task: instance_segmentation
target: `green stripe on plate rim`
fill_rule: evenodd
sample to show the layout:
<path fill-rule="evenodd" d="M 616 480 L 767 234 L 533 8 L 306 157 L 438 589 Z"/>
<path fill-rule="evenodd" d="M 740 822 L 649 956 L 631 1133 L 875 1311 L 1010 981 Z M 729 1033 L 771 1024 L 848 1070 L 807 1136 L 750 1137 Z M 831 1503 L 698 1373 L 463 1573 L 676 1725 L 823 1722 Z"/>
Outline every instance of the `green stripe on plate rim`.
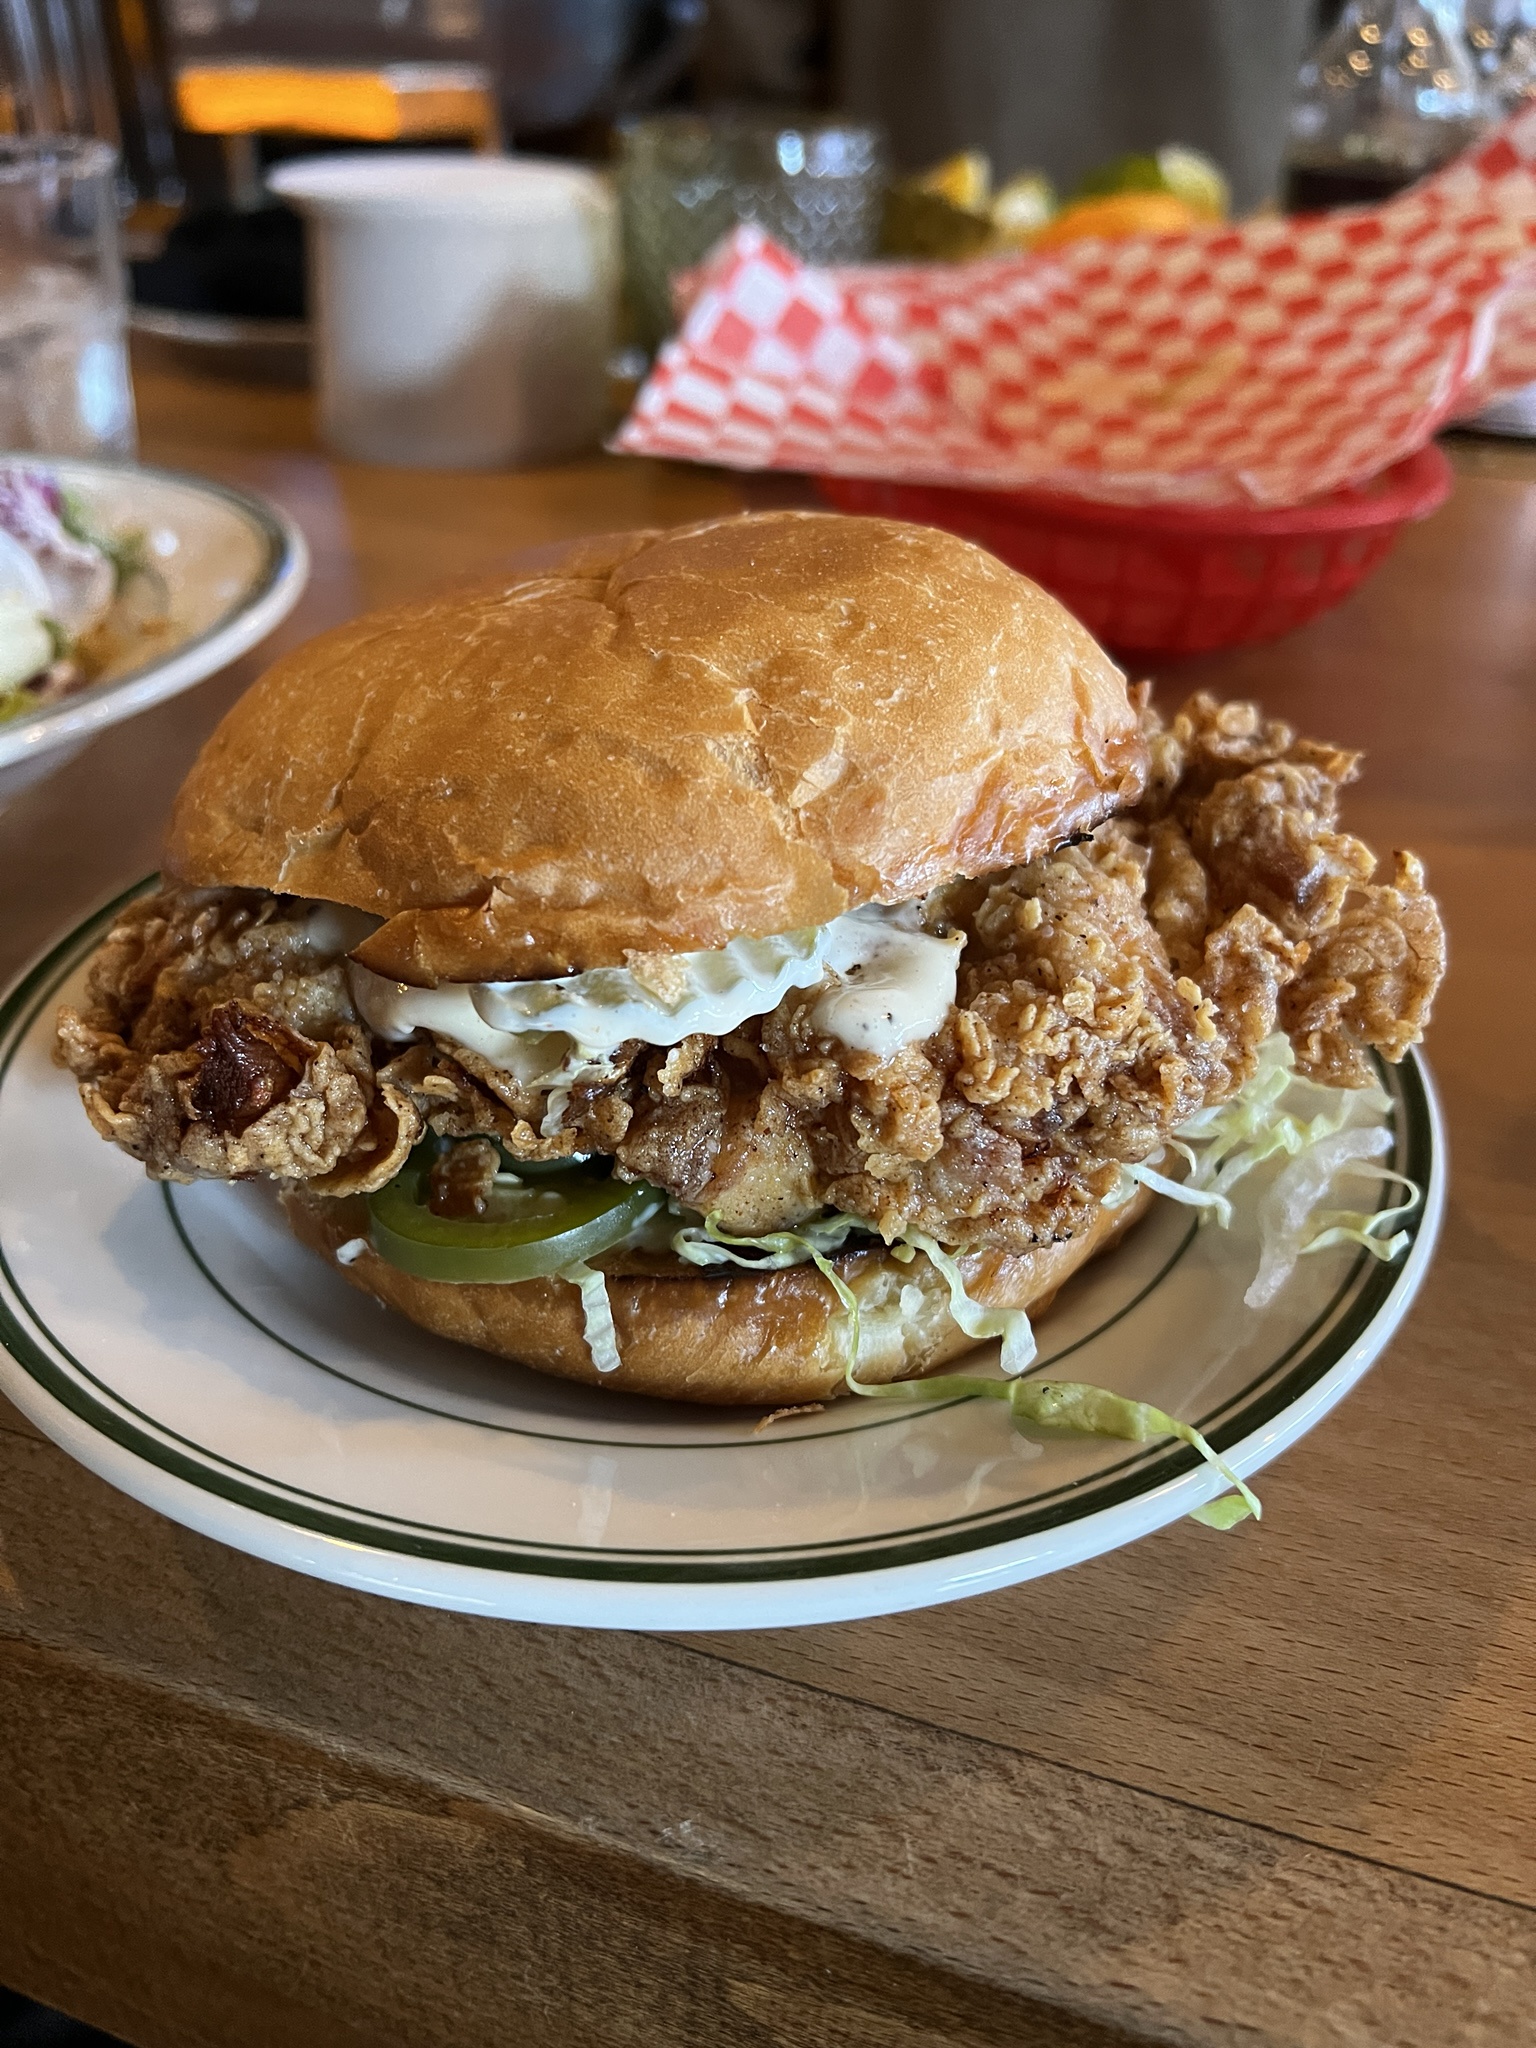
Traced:
<path fill-rule="evenodd" d="M 68 1352 L 26 1301 L 0 1245 L 0 1274 L 36 1328 L 85 1380 L 119 1404 L 113 1409 L 59 1367 L 0 1296 L 0 1339 L 17 1363 L 49 1395 L 108 1440 L 175 1478 L 236 1505 L 333 1540 L 384 1552 L 478 1569 L 618 1582 L 713 1583 L 817 1577 L 921 1563 L 1018 1540 L 1120 1505 L 1199 1467 L 1198 1453 L 1177 1443 L 1145 1447 L 1093 1476 L 1036 1496 L 1026 1509 L 1005 1506 L 876 1538 L 861 1537 L 834 1544 L 679 1553 L 592 1551 L 480 1536 L 390 1518 L 309 1493 L 229 1461 L 130 1408 Z M 1388 1267 L 1360 1253 L 1329 1303 L 1304 1333 L 1246 1387 L 1202 1419 L 1199 1426 L 1218 1451 L 1227 1450 L 1283 1412 L 1346 1355 L 1386 1305 L 1401 1279 L 1402 1265 Z M 64 939 L 23 976 L 0 1007 L 0 1089 L 39 1010 L 121 908 L 155 884 L 152 876 L 118 895 Z M 1426 1090 L 1414 1055 L 1382 1076 L 1402 1109 L 1406 1150 L 1402 1168 L 1427 1189 L 1433 1156 Z M 1415 1240 L 1425 1210 L 1422 1204 L 1407 1226 Z"/>

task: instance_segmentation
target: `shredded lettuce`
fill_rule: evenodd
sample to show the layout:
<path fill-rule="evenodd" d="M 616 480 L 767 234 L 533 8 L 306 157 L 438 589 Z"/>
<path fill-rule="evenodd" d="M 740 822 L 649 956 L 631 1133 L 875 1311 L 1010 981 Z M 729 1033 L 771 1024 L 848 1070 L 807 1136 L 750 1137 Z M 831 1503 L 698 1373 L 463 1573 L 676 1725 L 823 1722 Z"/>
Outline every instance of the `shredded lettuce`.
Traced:
<path fill-rule="evenodd" d="M 722 1230 L 715 1216 L 709 1215 L 699 1224 L 684 1225 L 673 1235 L 672 1246 L 679 1257 L 701 1267 L 728 1263 L 748 1270 L 781 1270 L 798 1264 L 813 1263 L 831 1287 L 847 1318 L 849 1370 L 857 1364 L 861 1330 L 859 1302 L 855 1294 L 831 1264 L 828 1254 L 839 1250 L 851 1234 L 873 1232 L 873 1226 L 858 1218 L 839 1214 L 808 1222 L 795 1231 L 781 1231 L 754 1237 L 735 1236 Z"/>
<path fill-rule="evenodd" d="M 836 1294 L 847 1318 L 848 1340 L 847 1372 L 853 1372 L 858 1362 L 861 1331 L 860 1308 L 857 1296 L 837 1272 L 824 1253 L 810 1247 L 810 1258 Z"/>
<path fill-rule="evenodd" d="M 1378 1121 L 1392 1106 L 1381 1089 L 1334 1089 L 1297 1076 L 1290 1041 L 1277 1032 L 1260 1047 L 1256 1072 L 1230 1100 L 1199 1111 L 1178 1128 L 1167 1147 L 1188 1169 L 1179 1180 L 1148 1162 L 1125 1167 L 1107 1205 L 1123 1203 L 1141 1186 L 1202 1211 L 1202 1218 L 1226 1229 L 1233 1219 L 1232 1191 L 1254 1168 L 1283 1154 L 1285 1161 L 1258 1207 L 1261 1263 L 1244 1301 L 1260 1309 L 1278 1294 L 1301 1257 L 1349 1242 L 1386 1262 L 1400 1255 L 1410 1236 L 1400 1225 L 1423 1197 L 1417 1183 L 1379 1163 L 1392 1145 L 1390 1129 Z M 968 1294 L 957 1258 L 925 1233 L 911 1229 L 888 1245 L 892 1256 L 905 1263 L 922 1253 L 948 1285 L 950 1316 L 969 1337 L 1001 1339 L 1002 1379 L 956 1374 L 878 1384 L 859 1380 L 859 1300 L 829 1261 L 854 1234 L 880 1235 L 865 1219 L 833 1214 L 793 1229 L 748 1238 L 723 1232 L 714 1216 L 684 1226 L 672 1236 L 673 1250 L 694 1265 L 773 1270 L 813 1262 L 831 1286 L 848 1320 L 846 1385 L 856 1395 L 918 1402 L 977 1397 L 1008 1401 L 1015 1424 L 1144 1442 L 1169 1435 L 1193 1447 L 1232 1490 L 1193 1512 L 1191 1519 L 1221 1530 L 1262 1513 L 1257 1497 L 1193 1426 L 1154 1407 L 1088 1384 L 1024 1379 L 1037 1354 L 1033 1331 L 1024 1310 L 985 1306 Z M 1396 1184 L 1407 1192 L 1404 1201 L 1372 1211 L 1321 1207 L 1336 1178 L 1347 1174 Z"/>
<path fill-rule="evenodd" d="M 604 1274 L 581 1261 L 576 1261 L 562 1270 L 560 1277 L 577 1286 L 581 1294 L 585 1338 L 593 1364 L 600 1373 L 613 1372 L 621 1363 L 613 1317 Z"/>
<path fill-rule="evenodd" d="M 1397 1258 L 1408 1242 L 1408 1232 L 1389 1229 L 1412 1212 L 1422 1197 L 1417 1184 L 1372 1162 L 1392 1148 L 1389 1130 L 1363 1120 L 1388 1113 L 1391 1101 L 1379 1088 L 1331 1088 L 1296 1075 L 1294 1053 L 1285 1034 L 1275 1033 L 1260 1046 L 1256 1071 L 1244 1088 L 1227 1101 L 1199 1111 L 1177 1129 L 1167 1148 L 1183 1159 L 1189 1171 L 1178 1181 L 1144 1163 L 1122 1168 L 1122 1190 L 1137 1183 L 1204 1212 L 1201 1218 L 1229 1228 L 1232 1190 L 1253 1168 L 1283 1153 L 1287 1160 L 1261 1203 L 1257 1218 L 1261 1250 L 1260 1267 L 1244 1298 L 1255 1309 L 1267 1305 L 1288 1280 L 1299 1257 L 1352 1241 L 1382 1260 Z M 1377 1211 L 1319 1209 L 1335 1177 L 1346 1172 L 1394 1180 L 1409 1192 L 1406 1202 Z"/>
<path fill-rule="evenodd" d="M 1399 1204 L 1371 1211 L 1337 1211 L 1315 1212 L 1312 1220 L 1315 1233 L 1304 1248 L 1302 1256 L 1343 1243 L 1354 1243 L 1385 1264 L 1397 1258 L 1410 1239 L 1405 1229 L 1384 1236 L 1390 1225 L 1408 1216 L 1417 1207 L 1420 1197 L 1416 1182 L 1387 1168 L 1361 1163 L 1352 1168 L 1356 1173 L 1405 1186 L 1410 1190 L 1409 1198 Z"/>
<path fill-rule="evenodd" d="M 990 1307 L 975 1301 L 967 1291 L 957 1261 L 930 1236 L 912 1229 L 903 1234 L 903 1244 L 923 1253 L 948 1284 L 950 1316 L 965 1334 L 979 1341 L 991 1338 L 1001 1338 L 1001 1368 L 1011 1379 L 1025 1373 L 1035 1360 L 1037 1347 L 1029 1317 L 1022 1308 Z"/>
<path fill-rule="evenodd" d="M 1264 1308 L 1289 1280 L 1299 1257 L 1343 1242 L 1354 1242 L 1382 1261 L 1394 1259 L 1408 1243 L 1407 1231 L 1391 1232 L 1391 1225 L 1413 1210 L 1421 1196 L 1413 1181 L 1374 1162 L 1391 1147 L 1391 1135 L 1384 1127 L 1344 1130 L 1325 1137 L 1286 1165 L 1266 1193 L 1258 1214 L 1261 1245 L 1261 1265 L 1244 1298 L 1249 1307 Z M 1407 1201 L 1375 1211 L 1321 1211 L 1318 1206 L 1336 1178 L 1345 1173 L 1396 1182 L 1410 1190 Z"/>
<path fill-rule="evenodd" d="M 855 1232 L 878 1236 L 875 1226 L 860 1218 L 837 1214 L 802 1225 L 799 1229 L 743 1238 L 724 1232 L 713 1215 L 700 1224 L 683 1226 L 673 1237 L 673 1249 L 684 1259 L 701 1266 L 729 1263 L 746 1269 L 779 1270 L 796 1264 L 813 1263 L 831 1286 L 848 1318 L 850 1367 L 858 1361 L 859 1309 L 857 1298 L 831 1265 L 830 1258 Z M 1029 1317 L 1022 1309 L 989 1307 L 970 1296 L 956 1259 L 931 1237 L 916 1230 L 906 1232 L 890 1248 L 894 1257 L 906 1263 L 921 1252 L 947 1283 L 951 1317 L 964 1333 L 978 1341 L 1001 1338 L 1003 1370 L 1012 1376 L 1026 1372 L 1037 1352 Z"/>
<path fill-rule="evenodd" d="M 1179 1203 L 1205 1211 L 1222 1229 L 1230 1226 L 1232 1215 L 1231 1201 L 1224 1195 L 1198 1185 L 1193 1180 L 1175 1181 L 1143 1163 L 1122 1167 L 1122 1179 L 1133 1187 L 1138 1184 Z"/>
<path fill-rule="evenodd" d="M 909 1402 L 944 1401 L 973 1396 L 1007 1401 L 1016 1425 L 1143 1442 L 1171 1436 L 1191 1446 L 1227 1483 L 1231 1491 L 1193 1511 L 1189 1518 L 1218 1529 L 1227 1529 L 1248 1518 L 1262 1519 L 1260 1500 L 1195 1427 L 1153 1406 L 1088 1384 L 1037 1379 L 995 1379 L 974 1375 L 951 1375 L 878 1384 L 860 1382 L 851 1363 L 844 1377 L 850 1392 L 867 1397 L 903 1399 Z"/>
<path fill-rule="evenodd" d="M 722 1230 L 713 1214 L 698 1224 L 686 1224 L 674 1233 L 671 1244 L 678 1256 L 699 1267 L 728 1264 L 751 1270 L 780 1270 L 799 1264 L 809 1263 L 840 1250 L 849 1236 L 858 1233 L 879 1236 L 873 1225 L 857 1217 L 839 1214 L 801 1224 L 797 1229 L 774 1232 L 758 1236 L 736 1236 Z"/>

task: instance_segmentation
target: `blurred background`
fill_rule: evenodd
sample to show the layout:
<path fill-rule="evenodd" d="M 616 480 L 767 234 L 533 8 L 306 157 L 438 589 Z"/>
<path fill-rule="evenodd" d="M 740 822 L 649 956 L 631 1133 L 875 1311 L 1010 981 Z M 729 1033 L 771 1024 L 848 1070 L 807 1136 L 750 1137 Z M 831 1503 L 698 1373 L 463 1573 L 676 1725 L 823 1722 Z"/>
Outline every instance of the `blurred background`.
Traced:
<path fill-rule="evenodd" d="M 328 153 L 442 152 L 571 161 L 599 171 L 619 191 L 626 339 L 642 364 L 675 321 L 674 280 L 738 219 L 757 219 L 807 262 L 859 261 L 880 254 L 950 259 L 1028 243 L 1073 200 L 1154 193 L 1158 203 L 1090 221 L 1097 232 L 1161 232 L 1179 225 L 1170 197 L 1205 217 L 1382 197 L 1442 162 L 1527 91 L 1536 73 L 1536 0 L 1073 0 L 577 0 L 0 0 L 0 133 L 91 135 L 114 145 L 135 328 L 240 371 L 304 380 L 311 285 L 299 199 L 268 182 L 284 164 Z"/>
<path fill-rule="evenodd" d="M 129 172 L 140 200 L 202 203 L 218 191 L 229 161 L 207 134 L 216 113 L 202 69 L 267 58 L 311 65 L 437 65 L 481 72 L 505 141 L 540 152 L 606 154 L 614 119 L 645 107 L 753 103 L 841 110 L 885 129 L 896 168 L 910 171 L 963 149 L 984 149 L 1002 179 L 1029 165 L 1068 187 L 1097 162 L 1179 137 L 1225 164 L 1239 206 L 1253 205 L 1275 190 L 1297 66 L 1325 21 L 1316 0 L 1077 0 L 1068 8 L 1049 0 L 105 0 Z M 289 146 L 275 115 L 256 152 L 264 160 Z M 318 106 L 296 102 L 289 116 L 324 122 Z M 470 129 L 487 117 L 465 99 L 460 115 Z"/>
<path fill-rule="evenodd" d="M 1416 228 L 1398 270 L 1352 289 L 1320 268 L 1318 325 L 1282 292 L 1262 312 L 1225 308 L 1242 347 L 1217 341 L 1202 250 L 1235 224 L 1238 248 L 1323 249 L 1332 233 L 1264 220 L 1384 202 L 1447 164 L 1536 94 L 1535 0 L 765 0 L 0 0 L 0 447 L 121 462 L 138 447 L 134 373 L 315 390 L 311 430 L 329 455 L 364 464 L 443 471 L 528 469 L 618 446 L 626 452 L 816 472 L 826 502 L 950 524 L 1033 575 L 1119 650 L 1193 652 L 1286 632 L 1344 597 L 1451 487 L 1433 437 L 1451 421 L 1536 436 L 1536 283 L 1518 219 L 1450 234 L 1463 270 L 1488 243 L 1497 272 L 1444 361 L 1417 364 L 1417 339 L 1451 330 L 1395 315 L 1402 292 L 1441 289 L 1434 233 Z M 744 395 L 725 399 L 716 362 L 664 422 L 670 378 L 698 367 L 686 348 L 658 359 L 696 294 L 699 267 L 739 225 L 757 226 L 803 267 L 906 263 L 878 302 L 947 409 L 916 468 L 892 439 L 831 448 L 818 365 L 785 328 L 759 335 Z M 1125 259 L 1179 305 L 1176 349 L 1139 290 L 1115 309 L 1096 298 L 1073 335 L 1065 425 L 1040 289 Z M 1013 289 L 989 383 L 966 327 L 976 292 Z M 775 420 L 822 422 L 782 457 L 759 448 L 765 405 Z M 1306 364 L 1306 406 L 1269 350 L 1262 331 Z M 1406 234 L 1412 206 L 1370 223 L 1365 238 Z M 35 591 L 25 604 L 27 661 L 42 657 Z M 1273 464 L 1259 458 L 1283 420 L 1293 422 Z M 1047 368 L 1011 388 L 1030 346 Z M 996 416 L 968 425 L 982 384 Z M 1130 388 L 1156 356 L 1156 395 Z M 1221 504 L 1219 530 L 1182 519 Z"/>
<path fill-rule="evenodd" d="M 1016 246 L 1068 197 L 1150 182 L 1144 164 L 1170 143 L 1215 167 L 1218 207 L 1241 215 L 1272 203 L 1379 197 L 1451 155 L 1528 82 L 1534 0 L 1195 0 L 635 0 L 4 0 L 8 70 L 26 73 L 25 41 L 54 42 L 53 68 L 80 72 L 69 107 L 39 112 L 36 125 L 100 134 L 121 147 L 120 185 L 139 326 L 195 347 L 267 348 L 269 370 L 302 377 L 307 288 L 299 219 L 266 186 L 274 166 L 328 151 L 509 151 L 617 169 L 622 187 L 629 338 L 648 352 L 672 323 L 672 278 L 737 218 L 759 218 L 808 261 L 856 260 L 880 253 L 959 257 L 987 245 L 987 233 L 928 205 L 935 196 L 955 214 L 986 215 L 993 194 L 1008 193 Z M 1420 67 L 1418 106 L 1388 110 L 1392 133 L 1341 138 L 1373 158 L 1363 192 L 1318 178 L 1287 190 L 1287 161 L 1304 154 L 1308 61 L 1326 158 L 1339 156 L 1338 101 L 1358 129 L 1384 126 L 1361 102 L 1373 86 Z M 825 138 L 793 166 L 775 155 L 779 128 L 818 123 Z M 885 189 L 927 180 L 918 218 L 890 211 Z M 208 319 L 289 322 L 247 335 L 207 327 Z M 28 127 L 24 103 L 1 126 Z"/>
<path fill-rule="evenodd" d="M 199 203 L 219 190 L 229 161 L 207 134 L 214 114 L 203 67 L 277 58 L 311 66 L 429 64 L 480 71 L 506 142 L 539 152 L 605 154 L 614 118 L 650 105 L 705 107 L 725 102 L 840 109 L 886 130 L 895 167 L 909 171 L 963 149 L 985 150 L 1001 178 L 1030 165 L 1068 188 L 1103 159 L 1153 148 L 1175 136 L 1224 163 L 1239 207 L 1253 206 L 1276 190 L 1295 75 L 1310 43 L 1343 9 L 1327 0 L 1156 0 L 1079 0 L 1068 8 L 1049 0 L 104 0 L 129 173 L 140 200 Z M 266 159 L 289 146 L 275 113 L 256 153 Z M 487 114 L 460 111 L 469 133 Z M 313 103 L 291 111 L 324 122 Z"/>
<path fill-rule="evenodd" d="M 1445 360 L 1415 367 L 1417 337 L 1450 329 L 1396 317 L 1401 291 L 1441 289 L 1435 234 L 1418 227 L 1397 271 L 1352 289 L 1320 268 L 1321 326 L 1280 293 L 1262 314 L 1226 307 L 1243 346 L 1214 341 L 1202 250 L 1235 224 L 1238 249 L 1331 247 L 1331 233 L 1263 220 L 1384 202 L 1447 164 L 1536 94 L 1535 0 L 783 0 L 0 0 L 0 446 L 61 456 L 130 458 L 138 445 L 133 367 L 199 379 L 314 388 L 313 432 L 328 454 L 364 464 L 453 471 L 532 468 L 599 449 L 817 472 L 830 503 L 921 516 L 972 534 L 1062 596 L 1112 646 L 1193 651 L 1288 630 L 1345 595 L 1450 487 L 1432 439 L 1449 421 L 1536 435 L 1536 284 L 1519 219 L 1450 234 L 1462 269 L 1487 245 L 1497 272 Z M 819 420 L 821 368 L 806 354 L 794 389 L 763 396 L 802 343 L 765 329 L 739 406 L 711 362 L 666 434 L 657 424 L 672 374 L 692 375 L 687 348 L 658 360 L 696 293 L 699 267 L 738 225 L 759 227 L 803 267 L 909 264 L 878 301 L 946 408 L 921 476 L 892 440 L 843 452 L 788 437 L 791 460 L 699 433 L 730 411 L 729 434 L 760 434 L 762 419 Z M 1041 289 L 1124 259 L 1178 303 L 1178 368 L 1140 290 L 1112 310 L 1095 298 L 1070 344 L 1072 395 L 1061 423 Z M 1015 288 L 990 384 L 997 411 L 971 448 L 975 337 L 934 340 L 949 304 L 963 327 L 991 277 Z M 1290 421 L 1288 458 L 1304 443 L 1293 370 L 1268 357 L 1260 329 L 1305 362 L 1318 460 L 1264 468 L 1263 423 Z M 1232 512 L 1220 531 L 1171 531 L 1158 510 L 1199 504 Z M 1257 527 L 1248 516 L 1328 502 L 1325 515 Z M 1370 223 L 1364 238 L 1407 234 L 1412 206 Z M 1132 597 L 1129 544 L 1146 548 L 1148 590 Z M 1034 345 L 1047 368 L 1015 392 L 1008 382 Z M 885 488 L 927 482 L 952 494 L 918 504 Z M 1098 499 L 1141 510 L 1111 533 Z M 1156 356 L 1156 400 L 1130 384 Z M 1165 412 L 1183 437 L 1170 451 L 1153 430 Z M 1149 244 L 1105 256 L 1067 244 Z"/>
<path fill-rule="evenodd" d="M 1449 422 L 1536 436 L 1536 278 L 1517 217 L 1450 233 L 1460 268 L 1493 263 L 1464 331 L 1396 315 L 1405 293 L 1442 290 L 1442 260 L 1427 221 L 1454 183 L 1367 226 L 1365 240 L 1410 234 L 1399 267 L 1356 287 L 1319 268 L 1316 319 L 1283 291 L 1257 313 L 1239 302 L 1230 264 L 1205 277 L 1203 248 L 1235 226 L 1234 248 L 1334 249 L 1333 230 L 1264 219 L 1379 204 L 1442 168 L 1536 94 L 1535 0 L 758 0 L 0 0 L 0 447 L 119 463 L 137 451 L 136 373 L 175 376 L 183 413 L 206 385 L 314 388 L 302 430 L 343 461 L 421 470 L 527 470 L 616 446 L 628 453 L 815 473 L 825 502 L 952 525 L 1036 577 L 1120 651 L 1202 651 L 1287 632 L 1345 596 L 1451 487 L 1435 437 Z M 831 447 L 820 364 L 787 328 L 761 331 L 736 398 L 710 360 L 667 421 L 669 378 L 695 374 L 691 345 L 659 359 L 696 293 L 699 267 L 738 225 L 756 226 L 807 268 L 900 261 L 877 301 L 923 391 L 944 393 L 922 465 L 850 414 L 853 452 Z M 1071 402 L 1060 401 L 1045 298 L 1124 260 L 1161 291 L 1091 302 L 1070 341 Z M 47 674 L 34 567 L 13 558 L 29 690 Z M 978 380 L 974 306 L 1005 276 L 997 364 Z M 783 454 L 757 445 L 768 417 L 791 423 Z M 784 263 L 747 235 L 731 261 Z M 1229 348 L 1208 299 L 1231 286 Z M 1445 358 L 1417 362 L 1425 334 Z"/>

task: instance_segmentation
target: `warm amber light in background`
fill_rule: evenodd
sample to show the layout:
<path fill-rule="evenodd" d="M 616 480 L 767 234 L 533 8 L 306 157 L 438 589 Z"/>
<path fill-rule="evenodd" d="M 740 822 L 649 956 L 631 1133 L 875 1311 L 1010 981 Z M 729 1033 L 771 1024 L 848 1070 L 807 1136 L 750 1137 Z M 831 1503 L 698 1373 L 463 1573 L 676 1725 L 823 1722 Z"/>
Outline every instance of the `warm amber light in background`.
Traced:
<path fill-rule="evenodd" d="M 222 136 L 282 131 L 377 142 L 468 135 L 484 150 L 499 146 L 499 122 L 490 86 L 468 67 L 424 65 L 352 70 L 253 63 L 188 66 L 180 71 L 175 88 L 181 125 L 193 132 Z"/>

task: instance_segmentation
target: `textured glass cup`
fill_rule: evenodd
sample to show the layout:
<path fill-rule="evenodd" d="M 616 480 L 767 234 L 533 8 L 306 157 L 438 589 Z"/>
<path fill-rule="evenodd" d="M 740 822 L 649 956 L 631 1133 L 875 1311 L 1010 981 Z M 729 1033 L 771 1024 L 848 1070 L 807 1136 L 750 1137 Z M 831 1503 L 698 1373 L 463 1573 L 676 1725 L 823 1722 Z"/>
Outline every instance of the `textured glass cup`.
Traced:
<path fill-rule="evenodd" d="M 620 188 L 627 293 L 639 343 L 652 350 L 675 326 L 671 280 L 696 263 L 737 223 L 753 221 L 809 264 L 824 265 L 867 260 L 876 250 L 883 206 L 884 166 L 880 135 L 869 127 L 810 119 L 668 115 L 628 123 L 621 131 Z"/>
<path fill-rule="evenodd" d="M 115 150 L 102 141 L 46 135 L 27 139 L 0 136 L 0 447 L 58 454 L 131 456 L 136 448 L 135 422 L 125 343 L 125 280 L 119 245 Z"/>

